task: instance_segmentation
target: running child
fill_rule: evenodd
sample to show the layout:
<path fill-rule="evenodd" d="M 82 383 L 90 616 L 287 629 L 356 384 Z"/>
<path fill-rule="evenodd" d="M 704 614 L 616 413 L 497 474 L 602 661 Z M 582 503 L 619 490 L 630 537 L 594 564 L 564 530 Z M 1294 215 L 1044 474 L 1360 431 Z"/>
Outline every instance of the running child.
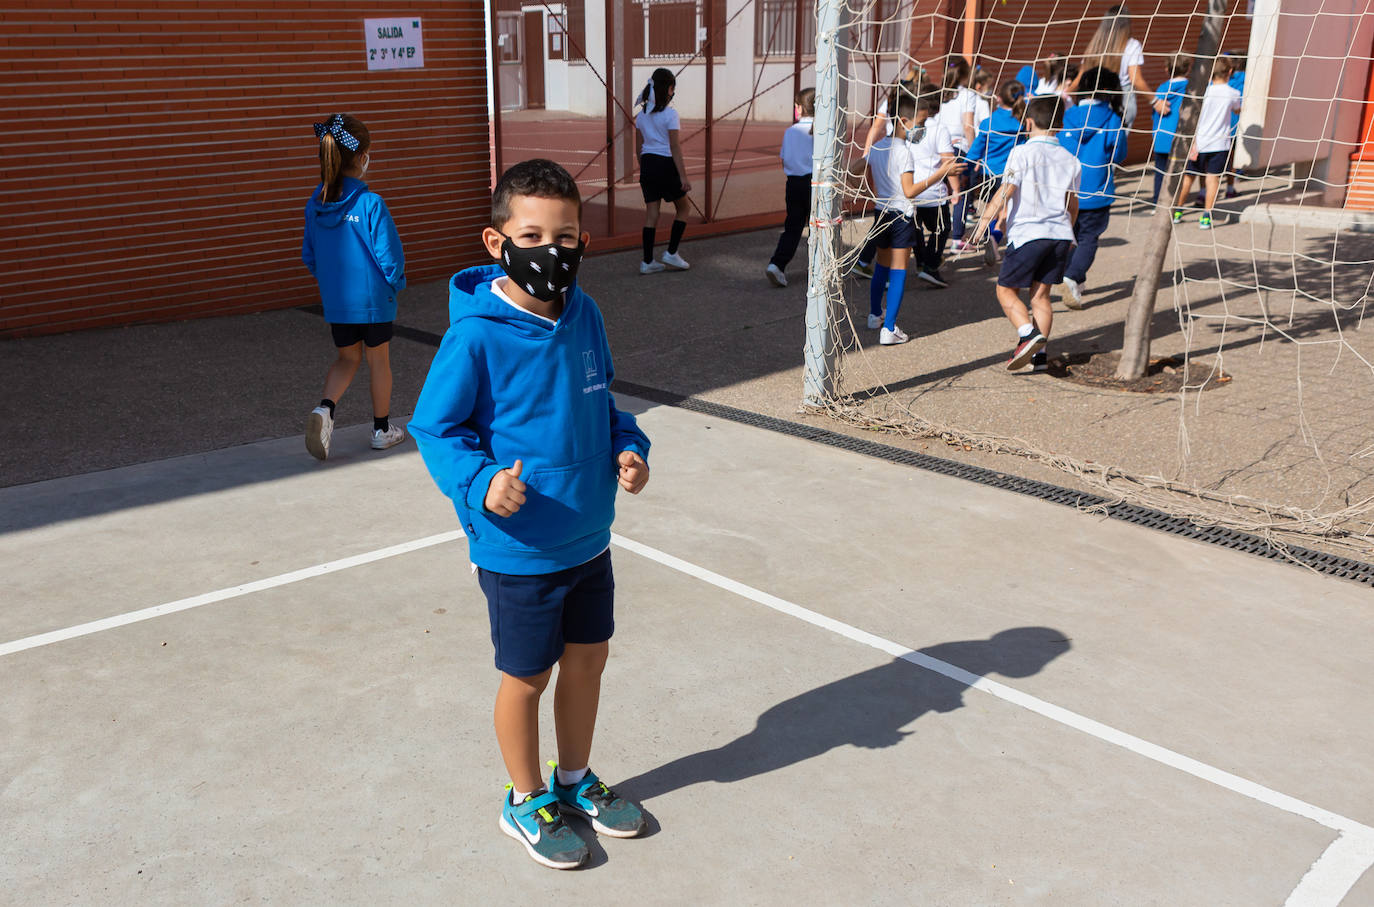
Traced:
<path fill-rule="evenodd" d="M 797 92 L 794 108 L 796 122 L 784 131 L 780 153 L 786 182 L 785 191 L 785 205 L 786 213 L 784 228 L 772 257 L 766 269 L 766 277 L 774 287 L 787 287 L 785 269 L 796 252 L 810 209 L 815 89 L 807 88 Z"/>
<path fill-rule="evenodd" d="M 1203 97 L 1194 143 L 1189 155 L 1189 161 L 1175 200 L 1175 209 L 1172 213 L 1173 223 L 1178 224 L 1182 218 L 1181 208 L 1193 185 L 1195 174 L 1203 175 L 1205 187 L 1204 210 L 1199 221 L 1199 229 L 1210 230 L 1213 225 L 1213 208 L 1231 147 L 1230 114 L 1241 107 L 1241 94 L 1227 83 L 1232 71 L 1232 64 L 1227 57 L 1219 57 L 1213 65 L 1212 80 Z"/>
<path fill-rule="evenodd" d="M 1030 132 L 1029 141 L 1011 150 L 1003 177 L 1003 185 L 986 208 L 973 239 L 980 242 L 1005 203 L 1010 202 L 1008 243 L 997 285 L 996 296 L 1007 318 L 1017 330 L 1017 340 L 1006 368 L 1016 370 L 1030 363 L 1035 371 L 1047 370 L 1047 355 L 1044 351 L 1052 325 L 1051 286 L 1060 282 L 1069 261 L 1081 168 L 1078 161 L 1052 135 L 1060 117 L 1058 97 L 1033 97 L 1026 107 L 1026 122 Z M 1020 289 L 1031 289 L 1030 314 L 1020 297 Z"/>
<path fill-rule="evenodd" d="M 1180 53 L 1171 60 L 1170 78 L 1157 88 L 1153 105 L 1153 147 L 1154 179 L 1151 203 L 1157 204 L 1168 169 L 1168 164 L 1174 141 L 1177 135 L 1179 119 L 1187 87 L 1188 73 L 1192 65 L 1192 58 Z"/>
<path fill-rule="evenodd" d="M 640 183 L 646 210 L 646 218 L 643 230 L 643 259 L 640 265 L 640 275 L 661 272 L 667 267 L 677 270 L 687 270 L 689 265 L 678 252 L 690 206 L 687 196 L 691 189 L 684 165 L 679 137 L 680 121 L 678 112 L 669 105 L 675 94 L 675 77 L 669 69 L 656 68 L 637 101 L 642 110 L 635 118 L 638 159 L 640 163 Z M 658 262 L 653 259 L 656 228 L 663 200 L 675 206 L 675 218 L 672 223 L 667 248 Z"/>
<path fill-rule="evenodd" d="M 1073 228 L 1075 243 L 1063 280 L 1066 290 L 1064 302 L 1071 309 L 1083 309 L 1082 289 L 1097 252 L 1099 238 L 1109 225 L 1112 202 L 1115 198 L 1114 170 L 1126 158 L 1128 137 L 1122 123 L 1122 90 L 1118 73 L 1104 67 L 1092 67 L 1083 73 L 1077 84 L 1075 95 L 1077 103 L 1065 111 L 1058 139 L 1061 145 L 1076 157 L 1081 166 L 1081 180 L 1078 195 L 1078 211 Z"/>
<path fill-rule="evenodd" d="M 949 284 L 940 272 L 945 246 L 951 234 L 950 192 L 947 184 L 955 185 L 965 170 L 964 164 L 958 160 L 952 138 L 943 121 L 937 114 L 942 108 L 939 89 L 928 83 L 920 88 L 916 104 L 916 122 L 912 128 L 910 145 L 914 170 L 913 177 L 917 184 L 927 186 L 913 198 L 914 218 L 921 233 L 915 249 L 918 265 L 917 278 L 937 288 L 945 288 Z M 946 173 L 945 181 L 930 182 L 938 173 Z"/>
<path fill-rule="evenodd" d="M 1018 80 L 1008 80 L 999 87 L 997 97 L 999 106 L 986 118 L 978 123 L 978 131 L 969 153 L 969 160 L 980 168 L 982 184 L 981 193 L 985 200 L 999 191 L 1007 159 L 1012 149 L 1027 139 L 1022 125 L 1025 109 L 1026 87 Z M 990 228 L 987 246 L 984 253 L 987 265 L 995 264 L 999 256 L 998 245 L 1003 235 L 995 222 Z"/>
<path fill-rule="evenodd" d="M 866 163 L 874 147 L 882 138 L 891 136 L 894 130 L 892 119 L 889 115 L 891 98 L 899 92 L 915 93 L 920 72 L 914 65 L 909 67 L 907 73 L 890 87 L 877 107 L 865 139 L 865 144 L 862 158 Z M 877 250 L 876 239 L 877 217 L 875 213 L 874 227 L 860 250 L 853 272 L 858 278 L 871 279 Z"/>
<path fill-rule="evenodd" d="M 618 409 L 609 391 L 614 373 L 601 313 L 574 280 L 589 237 L 582 229 L 580 192 L 568 172 L 552 161 L 537 159 L 517 163 L 502 176 L 493 192 L 491 224 L 480 234 L 487 253 L 499 263 L 461 271 L 450 281 L 450 325 L 431 367 L 410 425 L 425 463 L 440 490 L 451 499 L 468 541 L 468 555 L 487 602 L 499 682 L 494 711 L 497 742 L 510 780 L 498 820 L 501 831 L 520 842 L 535 861 L 552 868 L 574 868 L 588 859 L 587 845 L 562 819 L 569 812 L 584 816 L 601 835 L 634 837 L 645 827 L 641 810 L 606 786 L 589 767 L 601 679 L 614 626 L 614 583 L 609 546 L 617 487 L 635 495 L 647 484 L 649 442 L 632 415 Z M 546 784 L 540 769 L 539 704 L 557 664 L 554 702 L 558 758 Z"/>
<path fill-rule="evenodd" d="M 373 414 L 372 449 L 384 450 L 402 442 L 405 432 L 389 421 L 392 375 L 389 363 L 389 348 L 397 308 L 396 291 L 405 287 L 405 262 L 399 235 L 385 202 L 362 181 L 370 162 L 370 134 L 362 122 L 349 114 L 334 114 L 327 122 L 315 124 L 321 180 L 307 201 L 301 259 L 319 284 L 325 319 L 329 324 L 338 356 L 327 372 L 321 403 L 308 415 L 305 442 L 307 450 L 320 461 L 329 457 L 337 403 L 351 383 L 363 359 L 367 359 Z"/>

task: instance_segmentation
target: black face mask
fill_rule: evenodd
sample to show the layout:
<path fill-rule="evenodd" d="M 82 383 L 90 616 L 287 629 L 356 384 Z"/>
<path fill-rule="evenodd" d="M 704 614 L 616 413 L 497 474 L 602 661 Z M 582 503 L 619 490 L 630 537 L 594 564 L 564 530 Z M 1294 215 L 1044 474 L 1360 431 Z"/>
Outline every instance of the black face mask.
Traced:
<path fill-rule="evenodd" d="M 501 265 L 506 274 L 519 286 L 535 298 L 547 302 L 552 302 L 572 285 L 585 249 L 585 242 L 579 241 L 577 247 L 571 249 L 556 243 L 532 247 L 518 247 L 509 236 L 505 236 L 501 249 Z"/>

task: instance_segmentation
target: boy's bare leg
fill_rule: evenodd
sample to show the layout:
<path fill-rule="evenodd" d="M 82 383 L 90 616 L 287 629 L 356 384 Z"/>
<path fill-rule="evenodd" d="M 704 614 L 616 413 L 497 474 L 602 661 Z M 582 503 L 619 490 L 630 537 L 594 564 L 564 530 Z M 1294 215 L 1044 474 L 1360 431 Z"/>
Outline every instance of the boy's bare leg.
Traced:
<path fill-rule="evenodd" d="M 327 373 L 323 394 L 324 398 L 337 403 L 353 379 L 362 360 L 363 346 L 361 341 L 351 346 L 337 349 L 338 356 Z"/>
<path fill-rule="evenodd" d="M 559 671 L 554 693 L 554 710 L 559 766 L 566 771 L 576 771 L 588 767 L 599 701 L 601 678 L 607 659 L 609 647 L 608 641 L 594 644 L 566 644 L 564 653 L 559 662 Z"/>
<path fill-rule="evenodd" d="M 1036 283 L 1032 285 L 1031 304 L 1031 309 L 1035 324 L 1039 331 L 1048 338 L 1050 333 L 1053 320 L 1051 300 L 1051 286 L 1043 283 Z"/>
<path fill-rule="evenodd" d="M 1192 189 L 1194 180 L 1194 174 L 1190 172 L 1185 172 L 1180 183 L 1179 189 L 1175 201 L 1175 207 L 1182 207 L 1185 199 L 1187 198 Z"/>
<path fill-rule="evenodd" d="M 389 416 L 389 404 L 393 382 L 391 369 L 389 363 L 389 342 L 365 350 L 369 372 L 369 379 L 374 417 Z"/>
<path fill-rule="evenodd" d="M 551 673 L 552 668 L 538 675 L 527 677 L 517 677 L 502 672 L 494 710 L 494 723 L 498 744 L 510 778 L 517 791 L 530 792 L 543 787 L 539 759 L 539 731 L 538 726 L 540 696 L 546 687 Z"/>
<path fill-rule="evenodd" d="M 893 248 L 889 250 L 889 262 L 888 267 L 893 270 L 903 270 L 907 269 L 912 250 L 908 248 Z"/>
<path fill-rule="evenodd" d="M 1206 199 L 1205 204 L 1205 210 L 1210 211 L 1213 209 L 1220 186 L 1220 176 L 1217 174 L 1205 174 Z"/>
<path fill-rule="evenodd" d="M 1005 315 L 1018 330 L 1031 321 L 1025 305 L 1021 300 L 1018 290 L 997 284 L 996 289 L 997 299 L 1003 310 Z"/>

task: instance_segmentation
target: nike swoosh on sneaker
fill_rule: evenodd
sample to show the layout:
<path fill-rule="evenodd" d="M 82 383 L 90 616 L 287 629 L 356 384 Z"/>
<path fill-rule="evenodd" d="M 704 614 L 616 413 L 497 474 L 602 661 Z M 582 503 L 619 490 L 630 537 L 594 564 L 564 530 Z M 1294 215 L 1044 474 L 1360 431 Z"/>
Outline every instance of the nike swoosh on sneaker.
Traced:
<path fill-rule="evenodd" d="M 599 810 L 597 806 L 585 798 L 579 797 L 578 808 L 582 810 L 585 814 L 591 817 L 595 817 L 599 816 Z M 583 803 L 587 803 L 584 807 Z"/>
<path fill-rule="evenodd" d="M 541 830 L 537 826 L 532 836 L 528 829 L 517 819 L 512 818 L 513 823 L 528 842 L 532 845 L 538 844 L 542 836 Z"/>

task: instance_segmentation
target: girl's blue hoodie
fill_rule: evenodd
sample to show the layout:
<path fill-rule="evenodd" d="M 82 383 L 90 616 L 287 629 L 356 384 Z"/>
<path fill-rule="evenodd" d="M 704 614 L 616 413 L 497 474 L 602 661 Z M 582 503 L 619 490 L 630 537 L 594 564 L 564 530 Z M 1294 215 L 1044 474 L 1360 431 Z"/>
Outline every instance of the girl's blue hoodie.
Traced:
<path fill-rule="evenodd" d="M 999 178 L 1003 175 L 1008 157 L 1015 146 L 1025 142 L 1027 138 L 1020 121 L 1006 108 L 998 108 L 978 124 L 977 134 L 968 154 L 970 160 L 982 163 L 992 176 Z"/>
<path fill-rule="evenodd" d="M 1188 81 L 1186 77 L 1175 77 L 1158 86 L 1155 98 L 1169 102 L 1171 112 L 1163 117 L 1156 111 L 1152 113 L 1154 136 L 1152 153 L 1163 154 L 1170 153 L 1176 135 Z"/>
<path fill-rule="evenodd" d="M 499 573 L 527 575 L 557 572 L 589 561 L 608 548 L 618 482 L 618 454 L 629 449 L 647 460 L 650 443 L 631 415 L 617 409 L 609 389 L 614 374 L 602 317 L 593 301 L 575 285 L 567 291 L 562 316 L 553 324 L 492 294 L 492 282 L 504 273 L 498 264 L 464 270 L 453 277 L 450 286 L 450 326 L 433 361 L 409 427 L 435 483 L 451 499 L 469 541 L 469 557 L 473 564 Z M 485 495 L 494 476 L 522 459 L 526 502 L 512 517 L 502 517 L 484 509 Z"/>
<path fill-rule="evenodd" d="M 1127 136 L 1120 117 L 1105 103 L 1098 101 L 1084 101 L 1070 108 L 1064 113 L 1062 129 L 1058 133 L 1059 143 L 1079 159 L 1081 170 L 1078 204 L 1081 210 L 1101 209 L 1110 205 L 1114 195 L 1114 165 L 1124 162 L 1127 152 Z"/>
<path fill-rule="evenodd" d="M 369 190 L 363 181 L 344 176 L 339 200 L 327 203 L 319 202 L 320 186 L 316 187 L 306 206 L 302 258 L 306 266 L 318 281 L 326 321 L 339 324 L 381 323 L 395 320 L 397 306 L 395 292 L 405 286 L 403 249 L 395 225 L 382 198 Z"/>

